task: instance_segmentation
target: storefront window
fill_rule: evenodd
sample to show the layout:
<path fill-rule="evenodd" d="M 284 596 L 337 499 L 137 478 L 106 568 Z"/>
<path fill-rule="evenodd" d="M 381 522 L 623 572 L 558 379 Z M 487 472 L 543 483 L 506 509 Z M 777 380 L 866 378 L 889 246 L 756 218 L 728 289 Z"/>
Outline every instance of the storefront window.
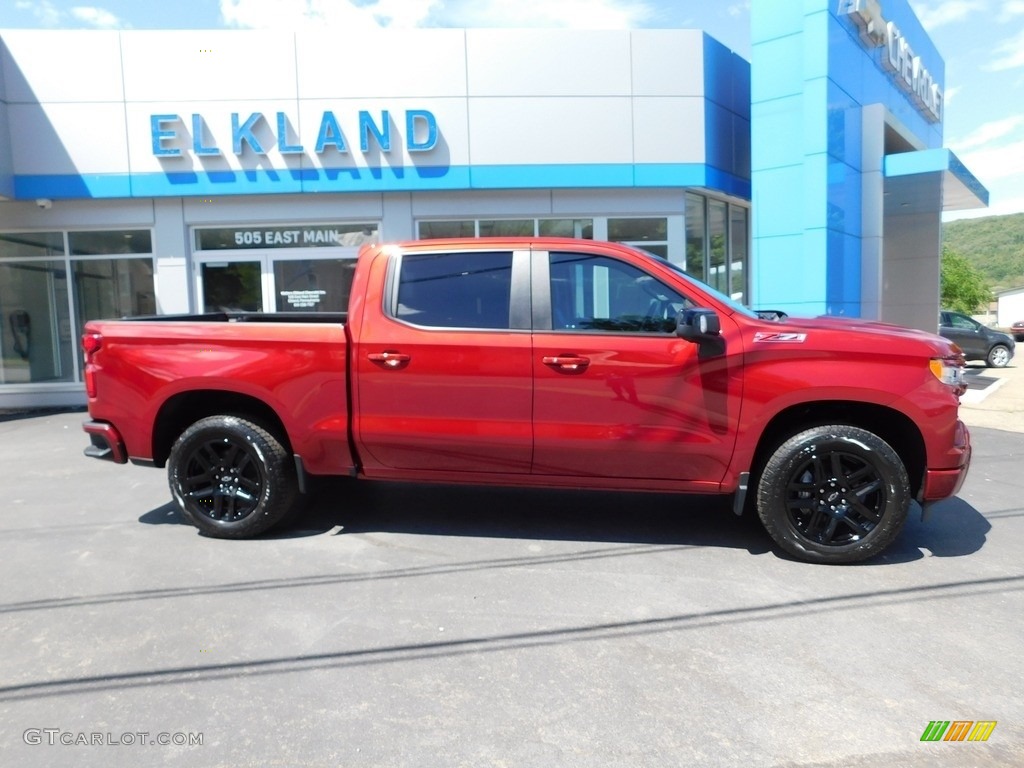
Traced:
<path fill-rule="evenodd" d="M 120 259 L 99 259 L 73 260 L 72 265 L 77 319 L 81 329 L 88 320 L 130 316 L 151 315 L 156 313 L 153 263 L 151 258 L 124 258 Z"/>
<path fill-rule="evenodd" d="M 726 218 L 726 203 L 716 200 L 709 200 L 708 214 L 709 244 L 709 265 L 707 283 L 723 293 L 729 293 L 729 285 L 727 261 Z"/>
<path fill-rule="evenodd" d="M 529 237 L 535 235 L 535 222 L 532 218 L 527 220 L 480 220 L 479 225 L 479 237 Z"/>
<path fill-rule="evenodd" d="M 327 259 L 323 260 L 279 260 L 274 262 L 276 308 L 277 312 L 342 312 L 346 311 L 356 263 L 356 259 Z"/>
<path fill-rule="evenodd" d="M 593 239 L 594 221 L 589 219 L 518 219 L 494 220 L 422 221 L 418 222 L 419 239 L 460 238 L 498 236 L 503 237 L 526 236 L 548 236 Z"/>
<path fill-rule="evenodd" d="M 748 260 L 748 210 L 739 206 L 730 205 L 730 240 L 731 244 L 730 265 L 730 295 L 734 300 L 744 303 L 746 299 L 746 267 Z"/>
<path fill-rule="evenodd" d="M 64 238 L 62 232 L 38 232 L 34 233 L 0 233 L 0 259 L 64 256 Z"/>
<path fill-rule="evenodd" d="M 0 233 L 0 385 L 76 381 L 76 359 L 80 362 L 78 339 L 88 320 L 156 313 L 153 259 L 128 255 L 152 253 L 152 236 L 150 230 L 71 232 Z"/>
<path fill-rule="evenodd" d="M 608 218 L 608 237 L 609 241 L 624 243 L 644 250 L 667 260 L 668 256 L 668 218 Z"/>
<path fill-rule="evenodd" d="M 686 237 L 686 257 L 684 267 L 687 273 L 703 281 L 706 277 L 705 270 L 705 219 L 706 199 L 702 196 L 687 192 L 686 197 L 685 219 Z"/>
<path fill-rule="evenodd" d="M 73 334 L 69 313 L 66 265 L 63 257 L 59 260 L 35 259 L 0 261 L 0 319 L 2 323 L 0 334 L 0 384 L 17 384 L 74 381 Z M 36 248 L 47 248 L 46 244 L 36 244 Z"/>
<path fill-rule="evenodd" d="M 471 220 L 462 220 L 458 221 L 419 221 L 419 239 L 439 239 L 475 237 L 475 222 Z"/>
<path fill-rule="evenodd" d="M 68 237 L 71 256 L 109 254 L 147 254 L 152 253 L 152 239 L 150 230 L 130 230 L 122 231 L 71 232 Z"/>
<path fill-rule="evenodd" d="M 593 239 L 593 230 L 594 226 L 593 219 L 542 219 L 538 222 L 540 235 L 545 236 L 567 237 L 581 239 Z"/>

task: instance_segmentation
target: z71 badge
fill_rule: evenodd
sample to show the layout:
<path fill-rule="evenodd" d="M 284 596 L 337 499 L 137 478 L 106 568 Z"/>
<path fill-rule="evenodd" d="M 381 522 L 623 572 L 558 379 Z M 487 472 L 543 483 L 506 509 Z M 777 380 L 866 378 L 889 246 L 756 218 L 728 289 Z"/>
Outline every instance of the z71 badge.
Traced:
<path fill-rule="evenodd" d="M 788 343 L 804 343 L 808 334 L 802 333 L 770 332 L 757 332 L 754 336 L 753 342 Z"/>

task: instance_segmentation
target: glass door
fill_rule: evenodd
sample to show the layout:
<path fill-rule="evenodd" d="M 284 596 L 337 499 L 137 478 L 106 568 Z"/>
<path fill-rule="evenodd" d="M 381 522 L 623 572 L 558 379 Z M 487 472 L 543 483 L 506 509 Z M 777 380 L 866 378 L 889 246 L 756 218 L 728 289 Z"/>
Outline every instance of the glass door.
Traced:
<path fill-rule="evenodd" d="M 199 259 L 196 264 L 196 283 L 199 312 L 262 312 L 272 310 L 272 276 L 269 270 L 269 259 L 263 255 L 247 254 L 243 257 L 227 257 L 220 255 L 212 259 Z"/>
<path fill-rule="evenodd" d="M 347 306 L 357 252 L 354 248 L 317 249 L 317 258 L 311 259 L 309 249 L 257 253 L 202 255 L 197 257 L 195 265 L 195 281 L 198 312 L 345 312 Z"/>

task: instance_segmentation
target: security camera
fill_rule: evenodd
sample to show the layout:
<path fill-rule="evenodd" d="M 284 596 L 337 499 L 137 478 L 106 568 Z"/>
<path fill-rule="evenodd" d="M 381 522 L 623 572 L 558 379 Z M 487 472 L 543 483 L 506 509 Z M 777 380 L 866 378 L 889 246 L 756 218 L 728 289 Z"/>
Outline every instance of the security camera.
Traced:
<path fill-rule="evenodd" d="M 39 208 L 45 210 L 51 209 L 53 204 L 52 200 L 44 198 L 36 199 L 36 203 Z"/>

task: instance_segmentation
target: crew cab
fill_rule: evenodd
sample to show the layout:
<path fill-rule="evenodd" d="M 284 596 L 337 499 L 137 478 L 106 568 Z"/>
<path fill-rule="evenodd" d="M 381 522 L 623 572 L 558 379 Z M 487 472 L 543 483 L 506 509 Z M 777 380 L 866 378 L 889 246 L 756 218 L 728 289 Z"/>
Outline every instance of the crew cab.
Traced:
<path fill-rule="evenodd" d="M 849 563 L 879 554 L 898 536 L 914 499 L 924 507 L 958 492 L 972 456 L 968 432 L 957 416 L 965 363 L 958 347 L 938 335 L 875 323 L 826 318 L 762 317 L 692 278 L 666 260 L 619 244 L 554 238 L 426 241 L 365 246 L 356 261 L 347 314 L 223 313 L 89 322 L 83 336 L 90 421 L 88 456 L 167 468 L 172 496 L 186 518 L 206 535 L 234 538 L 255 536 L 286 519 L 312 476 L 346 475 L 366 479 L 732 495 L 735 512 L 755 511 L 778 546 L 799 560 Z"/>

